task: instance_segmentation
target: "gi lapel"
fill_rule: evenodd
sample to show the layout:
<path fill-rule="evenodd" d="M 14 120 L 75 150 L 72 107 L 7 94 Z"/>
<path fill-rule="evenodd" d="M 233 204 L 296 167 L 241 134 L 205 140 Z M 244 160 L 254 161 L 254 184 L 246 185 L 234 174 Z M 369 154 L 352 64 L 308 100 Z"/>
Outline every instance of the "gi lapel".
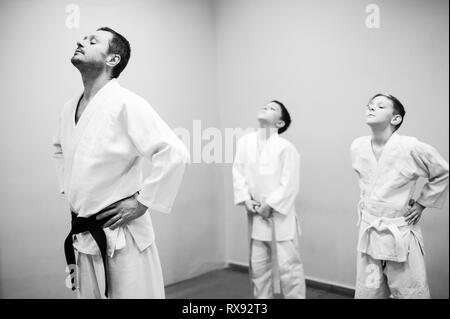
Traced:
<path fill-rule="evenodd" d="M 367 144 L 369 154 L 371 154 L 369 157 L 372 164 L 375 168 L 374 173 L 370 182 L 370 186 L 367 195 L 370 197 L 378 179 L 379 179 L 383 171 L 383 165 L 385 164 L 386 160 L 389 156 L 389 153 L 396 144 L 397 138 L 398 138 L 398 134 L 394 132 L 386 143 L 382 152 L 377 162 L 377 160 L 373 151 L 372 144 L 372 138 L 368 139 L 368 146 Z"/>
<path fill-rule="evenodd" d="M 114 78 L 101 88 L 95 95 L 88 104 L 77 124 L 75 126 L 75 115 L 79 99 L 75 99 L 72 111 L 68 113 L 71 118 L 68 122 L 72 129 L 71 140 L 67 151 L 68 159 L 65 169 L 68 169 L 68 177 L 69 193 L 70 191 L 70 183 L 73 172 L 73 164 L 75 155 L 80 144 L 80 141 L 85 133 L 92 118 L 103 108 L 107 106 L 105 101 L 118 85 L 117 81 Z"/>

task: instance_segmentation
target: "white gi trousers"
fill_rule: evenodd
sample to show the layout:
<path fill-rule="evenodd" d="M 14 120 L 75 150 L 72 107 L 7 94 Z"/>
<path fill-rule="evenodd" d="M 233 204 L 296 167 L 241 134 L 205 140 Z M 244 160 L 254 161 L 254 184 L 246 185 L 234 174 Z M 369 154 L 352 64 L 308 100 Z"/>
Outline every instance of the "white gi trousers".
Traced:
<path fill-rule="evenodd" d="M 357 278 L 355 298 L 362 299 L 380 299 L 389 297 L 403 299 L 426 299 L 431 297 L 428 285 L 424 255 L 423 239 L 419 225 L 409 226 L 403 217 L 407 210 L 407 207 L 398 208 L 388 205 L 371 201 L 362 201 L 359 206 L 361 213 L 357 260 Z"/>
<path fill-rule="evenodd" d="M 385 299 L 390 297 L 396 299 L 430 299 L 430 293 L 427 281 L 425 263 L 421 249 L 417 243 L 412 243 L 407 262 L 384 261 L 372 258 L 370 255 L 358 252 L 357 259 L 357 283 L 355 295 L 355 299 Z"/>
<path fill-rule="evenodd" d="M 112 258 L 108 256 L 108 273 L 109 287 L 108 294 L 110 299 L 164 299 L 165 297 L 163 278 L 161 266 L 157 248 L 155 242 L 141 252 L 138 248 L 132 236 L 127 227 L 123 227 L 127 246 L 119 250 L 116 250 Z M 90 255 L 78 252 L 77 263 L 77 280 L 78 284 L 77 297 L 81 299 L 97 299 L 104 298 L 105 280 L 103 264 L 101 255 Z"/>
<path fill-rule="evenodd" d="M 289 240 L 285 241 L 277 241 L 276 245 L 281 291 L 285 299 L 305 299 L 306 295 L 306 289 L 303 266 L 300 255 L 299 249 L 298 240 Z M 271 243 L 267 241 L 262 241 L 251 239 L 251 280 L 253 284 L 253 290 L 255 298 L 260 299 L 274 299 L 273 280 L 273 268 L 271 254 Z"/>

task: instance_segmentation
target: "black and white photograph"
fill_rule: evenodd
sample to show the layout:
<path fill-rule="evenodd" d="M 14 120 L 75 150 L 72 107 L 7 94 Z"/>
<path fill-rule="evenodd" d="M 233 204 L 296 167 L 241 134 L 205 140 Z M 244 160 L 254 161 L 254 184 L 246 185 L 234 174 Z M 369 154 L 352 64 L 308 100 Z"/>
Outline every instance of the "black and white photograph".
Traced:
<path fill-rule="evenodd" d="M 276 315 L 273 301 L 301 307 L 313 299 L 449 299 L 449 1 L 441 0 L 0 0 L 1 77 L 0 158 L 0 299 L 18 300 L 33 299 L 159 299 L 180 318 Z"/>

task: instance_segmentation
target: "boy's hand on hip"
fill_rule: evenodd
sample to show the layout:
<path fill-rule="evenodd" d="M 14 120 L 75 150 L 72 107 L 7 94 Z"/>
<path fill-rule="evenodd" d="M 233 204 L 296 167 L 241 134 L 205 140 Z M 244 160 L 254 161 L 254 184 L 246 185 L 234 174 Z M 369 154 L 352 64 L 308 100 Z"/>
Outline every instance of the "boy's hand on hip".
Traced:
<path fill-rule="evenodd" d="M 406 221 L 409 225 L 413 225 L 417 224 L 421 217 L 423 210 L 424 212 L 425 207 L 419 203 L 415 201 L 411 200 L 409 204 L 411 204 L 410 205 L 407 212 L 404 216 Z"/>
<path fill-rule="evenodd" d="M 97 216 L 96 219 L 99 220 L 109 216 L 113 215 L 103 226 L 103 228 L 108 228 L 108 227 L 112 230 L 125 225 L 129 222 L 143 215 L 147 211 L 147 207 L 136 200 L 135 197 L 133 197 L 119 202 L 117 206 Z"/>

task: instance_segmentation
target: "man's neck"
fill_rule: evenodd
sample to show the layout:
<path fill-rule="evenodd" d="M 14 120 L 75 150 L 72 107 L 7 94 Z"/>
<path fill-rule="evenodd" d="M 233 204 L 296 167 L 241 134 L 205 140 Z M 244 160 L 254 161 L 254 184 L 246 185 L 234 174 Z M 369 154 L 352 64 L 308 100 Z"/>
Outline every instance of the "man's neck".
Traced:
<path fill-rule="evenodd" d="M 372 144 L 374 144 L 378 146 L 384 146 L 387 142 L 394 132 L 391 126 L 389 125 L 390 126 L 382 127 L 371 126 L 372 132 Z"/>
<path fill-rule="evenodd" d="M 94 75 L 92 74 L 82 74 L 82 79 L 84 87 L 83 98 L 84 100 L 88 101 L 105 85 L 111 80 L 110 75 L 102 72 L 102 73 Z"/>

